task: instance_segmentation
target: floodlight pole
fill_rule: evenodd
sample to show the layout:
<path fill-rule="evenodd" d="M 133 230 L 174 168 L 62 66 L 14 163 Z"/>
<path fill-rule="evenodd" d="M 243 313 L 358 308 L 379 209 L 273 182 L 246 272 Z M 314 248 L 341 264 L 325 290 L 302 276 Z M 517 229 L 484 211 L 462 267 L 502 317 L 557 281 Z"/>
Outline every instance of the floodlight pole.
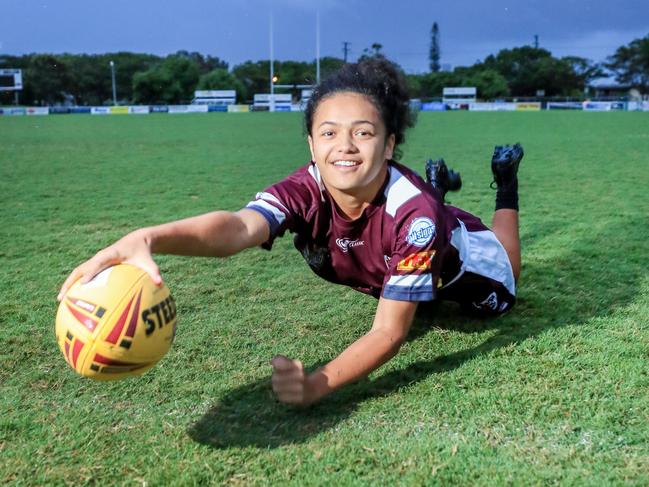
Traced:
<path fill-rule="evenodd" d="M 273 16 L 271 12 L 270 17 L 270 31 L 269 29 L 270 41 L 269 43 L 270 47 L 270 90 L 269 111 L 275 111 L 274 88 L 274 57 L 273 34 Z"/>
<path fill-rule="evenodd" d="M 316 14 L 316 83 L 319 84 L 320 82 L 320 15 L 318 10 Z"/>
<path fill-rule="evenodd" d="M 115 72 L 115 65 L 114 61 L 111 60 L 109 63 L 111 68 L 112 85 L 113 105 L 117 105 L 116 89 Z"/>

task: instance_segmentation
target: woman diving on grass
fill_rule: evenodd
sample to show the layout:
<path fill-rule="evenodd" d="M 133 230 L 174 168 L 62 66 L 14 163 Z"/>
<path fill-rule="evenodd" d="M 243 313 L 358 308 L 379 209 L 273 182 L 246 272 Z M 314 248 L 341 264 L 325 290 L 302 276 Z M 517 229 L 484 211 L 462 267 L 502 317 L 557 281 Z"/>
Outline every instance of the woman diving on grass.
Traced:
<path fill-rule="evenodd" d="M 294 234 L 295 245 L 315 273 L 330 282 L 346 285 L 379 299 L 371 329 L 328 363 L 308 374 L 300 361 L 277 354 L 272 360 L 272 388 L 280 402 L 304 406 L 314 403 L 335 390 L 368 375 L 397 354 L 410 329 L 418 303 L 437 300 L 457 301 L 462 309 L 484 316 L 497 316 L 511 309 L 515 301 L 515 283 L 520 271 L 517 172 L 523 152 L 519 145 L 496 147 L 491 163 L 497 194 L 491 231 L 472 214 L 443 203 L 446 192 L 460 187 L 459 174 L 449 171 L 442 160 L 426 164 L 426 182 L 417 174 L 394 160 L 407 128 L 413 125 L 405 81 L 392 63 L 381 59 L 346 65 L 315 88 L 305 111 L 305 123 L 312 160 L 283 180 L 260 192 L 246 207 L 236 212 L 218 211 L 165 224 L 135 230 L 74 269 L 61 288 L 59 300 L 78 278 L 86 282 L 105 268 L 120 263 L 128 263 L 144 268 L 157 284 L 162 280 L 152 254 L 226 257 L 252 247 L 271 248 L 274 239 L 288 231 Z"/>

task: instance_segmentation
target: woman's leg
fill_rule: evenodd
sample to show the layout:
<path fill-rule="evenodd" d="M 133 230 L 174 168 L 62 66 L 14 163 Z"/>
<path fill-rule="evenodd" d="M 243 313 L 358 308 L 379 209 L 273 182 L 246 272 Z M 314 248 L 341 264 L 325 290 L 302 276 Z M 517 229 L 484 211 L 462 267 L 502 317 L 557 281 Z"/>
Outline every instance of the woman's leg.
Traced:
<path fill-rule="evenodd" d="M 521 254 L 519 232 L 519 220 L 518 211 L 514 209 L 503 208 L 495 211 L 492 224 L 492 230 L 506 251 L 510 261 L 515 280 L 518 280 L 520 274 L 521 260 Z"/>
<path fill-rule="evenodd" d="M 523 149 L 518 143 L 512 146 L 496 146 L 491 163 L 492 170 L 497 191 L 496 196 L 496 210 L 493 217 L 492 230 L 507 252 L 512 268 L 515 280 L 519 280 L 521 261 L 521 254 L 519 232 L 518 197 L 518 186 L 517 173 L 519 164 L 524 154 Z"/>

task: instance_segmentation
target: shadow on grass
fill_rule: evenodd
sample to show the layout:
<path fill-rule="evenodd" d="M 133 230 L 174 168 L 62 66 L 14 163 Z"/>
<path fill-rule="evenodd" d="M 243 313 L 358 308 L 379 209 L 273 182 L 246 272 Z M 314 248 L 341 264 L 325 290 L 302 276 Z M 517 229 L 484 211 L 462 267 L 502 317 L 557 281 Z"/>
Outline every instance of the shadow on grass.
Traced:
<path fill-rule="evenodd" d="M 635 255 L 639 258 L 649 252 L 649 244 L 640 234 L 619 236 L 614 225 L 609 225 L 601 233 L 580 241 L 545 262 L 537 260 L 526 265 L 524 271 L 527 284 L 522 286 L 517 305 L 512 313 L 495 320 L 479 320 L 458 314 L 455 304 L 445 303 L 424 307 L 416 316 L 409 340 L 415 340 L 432 331 L 431 322 L 444 324 L 442 328 L 467 333 L 474 333 L 496 328 L 496 333 L 476 347 L 412 364 L 406 368 L 388 373 L 371 380 L 365 379 L 336 392 L 319 404 L 305 410 L 294 409 L 277 403 L 272 393 L 269 379 L 257 381 L 232 390 L 199 420 L 188 428 L 188 435 L 197 442 L 219 448 L 256 446 L 266 449 L 305 441 L 312 436 L 330 429 L 353 414 L 362 401 L 392 394 L 401 388 L 435 374 L 452 371 L 467 361 L 506 346 L 512 346 L 537 336 L 550 329 L 567 325 L 576 326 L 586 324 L 591 318 L 612 315 L 616 309 L 629 303 L 635 295 L 637 284 L 644 274 L 642 265 L 629 265 L 620 269 L 620 256 Z M 624 279 L 615 279 L 621 269 L 625 272 Z M 606 283 L 606 292 L 599 292 Z"/>

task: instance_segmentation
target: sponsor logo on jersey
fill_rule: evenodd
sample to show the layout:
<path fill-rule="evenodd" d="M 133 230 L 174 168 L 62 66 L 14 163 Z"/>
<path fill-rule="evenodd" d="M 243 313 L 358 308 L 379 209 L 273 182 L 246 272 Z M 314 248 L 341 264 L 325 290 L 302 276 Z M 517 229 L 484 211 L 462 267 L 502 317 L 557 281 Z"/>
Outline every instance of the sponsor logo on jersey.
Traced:
<path fill-rule="evenodd" d="M 426 217 L 417 217 L 410 223 L 406 240 L 410 244 L 419 247 L 423 247 L 432 241 L 436 234 L 436 227 L 432 220 Z"/>
<path fill-rule="evenodd" d="M 420 252 L 411 254 L 399 262 L 396 270 L 409 272 L 418 271 L 426 271 L 431 269 L 431 261 L 435 254 L 434 250 L 430 251 Z"/>
<path fill-rule="evenodd" d="M 364 246 L 365 241 L 359 240 L 354 240 L 347 238 L 336 238 L 336 243 L 341 250 L 345 253 L 347 253 L 349 249 L 355 247 Z"/>

